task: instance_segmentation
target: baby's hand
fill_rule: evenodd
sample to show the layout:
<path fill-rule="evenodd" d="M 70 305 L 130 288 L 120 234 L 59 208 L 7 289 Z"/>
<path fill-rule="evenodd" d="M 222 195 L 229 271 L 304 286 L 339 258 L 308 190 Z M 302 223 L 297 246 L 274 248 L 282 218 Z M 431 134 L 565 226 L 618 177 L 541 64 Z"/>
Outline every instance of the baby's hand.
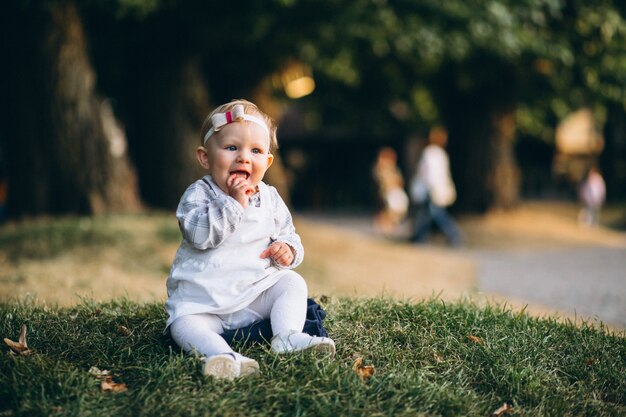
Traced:
<path fill-rule="evenodd" d="M 228 188 L 228 192 L 230 196 L 240 203 L 243 208 L 247 207 L 249 197 L 254 194 L 255 190 L 246 179 L 233 174 L 228 179 L 226 184 Z"/>
<path fill-rule="evenodd" d="M 276 263 L 280 265 L 285 267 L 290 266 L 294 259 L 294 254 L 292 248 L 287 244 L 283 242 L 275 242 L 266 249 L 261 253 L 260 258 L 264 259 L 269 257 Z"/>

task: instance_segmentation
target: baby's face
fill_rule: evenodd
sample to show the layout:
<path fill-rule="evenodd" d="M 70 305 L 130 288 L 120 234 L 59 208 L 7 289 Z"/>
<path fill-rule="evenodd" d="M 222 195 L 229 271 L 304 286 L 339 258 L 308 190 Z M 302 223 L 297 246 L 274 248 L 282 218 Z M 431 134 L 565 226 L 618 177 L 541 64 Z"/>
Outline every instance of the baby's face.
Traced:
<path fill-rule="evenodd" d="M 206 145 L 208 160 L 208 172 L 212 177 L 214 181 L 224 192 L 228 193 L 228 184 L 236 177 L 244 178 L 252 187 L 256 187 L 263 178 L 265 173 L 273 161 L 273 155 L 269 152 L 270 140 L 266 131 L 260 126 L 253 122 L 248 121 L 232 122 L 225 126 L 219 131 L 213 134 L 207 141 Z"/>

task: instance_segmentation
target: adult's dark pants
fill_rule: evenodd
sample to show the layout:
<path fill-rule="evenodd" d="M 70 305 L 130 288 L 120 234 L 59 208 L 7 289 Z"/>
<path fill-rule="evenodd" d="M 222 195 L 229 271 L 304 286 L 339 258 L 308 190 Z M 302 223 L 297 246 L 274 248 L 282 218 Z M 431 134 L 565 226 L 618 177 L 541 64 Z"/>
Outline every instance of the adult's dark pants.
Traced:
<path fill-rule="evenodd" d="M 417 209 L 414 232 L 411 241 L 418 243 L 426 243 L 429 237 L 433 223 L 442 231 L 448 241 L 452 245 L 460 245 L 462 242 L 462 236 L 459 228 L 457 224 L 447 211 L 445 207 L 439 206 L 428 200 L 419 206 Z"/>

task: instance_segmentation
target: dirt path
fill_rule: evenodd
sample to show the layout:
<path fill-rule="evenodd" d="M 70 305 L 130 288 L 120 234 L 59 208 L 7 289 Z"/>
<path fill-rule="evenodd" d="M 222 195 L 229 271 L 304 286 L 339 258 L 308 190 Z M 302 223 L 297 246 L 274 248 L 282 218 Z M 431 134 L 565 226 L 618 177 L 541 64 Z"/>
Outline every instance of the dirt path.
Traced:
<path fill-rule="evenodd" d="M 626 250 L 622 248 L 587 246 L 588 247 L 550 249 L 539 251 L 528 250 L 506 251 L 479 251 L 472 256 L 478 263 L 478 288 L 485 293 L 498 294 L 552 307 L 569 315 L 598 319 L 610 324 L 626 328 Z"/>
<path fill-rule="evenodd" d="M 557 316 L 569 320 L 602 321 L 614 328 L 626 328 L 626 234 L 604 228 L 590 229 L 580 227 L 576 222 L 577 206 L 570 204 L 527 204 L 512 212 L 491 213 L 487 216 L 464 218 L 459 221 L 467 238 L 467 246 L 460 250 L 450 249 L 439 239 L 435 238 L 433 244 L 419 247 L 395 243 L 407 255 L 405 268 L 412 268 L 413 275 L 379 273 L 387 288 L 394 288 L 401 295 L 420 298 L 428 297 L 427 288 L 443 292 L 442 297 L 448 299 L 467 295 L 475 301 L 505 303 L 515 309 L 524 309 L 531 314 Z M 376 235 L 368 216 L 304 215 L 308 220 L 372 238 Z M 410 224 L 404 224 L 395 235 L 397 242 L 408 237 Z M 370 292 L 379 287 L 375 285 L 360 290 Z M 356 285 L 354 278 L 346 276 L 346 280 Z"/>
<path fill-rule="evenodd" d="M 531 304 L 536 309 L 544 309 L 566 317 L 594 321 L 601 321 L 616 328 L 626 328 L 626 233 L 603 228 L 592 229 L 581 227 L 576 223 L 576 205 L 548 205 L 528 205 L 513 215 L 497 214 L 486 217 L 476 224 L 469 222 L 464 226 L 476 237 L 478 242 L 466 252 L 477 264 L 477 286 L 481 292 Z M 489 242 L 488 234 L 493 236 L 498 245 Z"/>
<path fill-rule="evenodd" d="M 350 226 L 339 227 L 331 223 L 301 216 L 297 222 L 297 227 L 302 237 L 306 252 L 304 265 L 300 268 L 301 274 L 308 280 L 311 294 L 322 294 L 363 297 L 370 296 L 388 296 L 405 299 L 421 299 L 437 296 L 449 300 L 472 294 L 475 286 L 475 263 L 467 257 L 453 253 L 443 247 L 417 248 L 413 246 L 376 237 L 362 232 Z"/>

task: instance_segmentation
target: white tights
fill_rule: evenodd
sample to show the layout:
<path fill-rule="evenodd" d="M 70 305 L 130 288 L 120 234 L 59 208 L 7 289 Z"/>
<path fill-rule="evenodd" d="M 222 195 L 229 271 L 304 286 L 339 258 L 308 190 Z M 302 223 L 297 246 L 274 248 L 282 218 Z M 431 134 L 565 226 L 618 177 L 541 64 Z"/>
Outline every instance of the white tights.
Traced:
<path fill-rule="evenodd" d="M 297 273 L 291 270 L 284 270 L 276 284 L 264 291 L 247 307 L 231 314 L 221 315 L 206 313 L 189 315 L 178 318 L 170 326 L 170 332 L 173 339 L 183 350 L 189 353 L 196 352 L 207 357 L 222 353 L 234 353 L 232 349 L 220 335 L 225 329 L 233 329 L 247 326 L 258 320 L 270 318 L 273 335 L 294 331 L 301 332 L 306 318 L 307 298 L 307 287 L 303 278 Z"/>

